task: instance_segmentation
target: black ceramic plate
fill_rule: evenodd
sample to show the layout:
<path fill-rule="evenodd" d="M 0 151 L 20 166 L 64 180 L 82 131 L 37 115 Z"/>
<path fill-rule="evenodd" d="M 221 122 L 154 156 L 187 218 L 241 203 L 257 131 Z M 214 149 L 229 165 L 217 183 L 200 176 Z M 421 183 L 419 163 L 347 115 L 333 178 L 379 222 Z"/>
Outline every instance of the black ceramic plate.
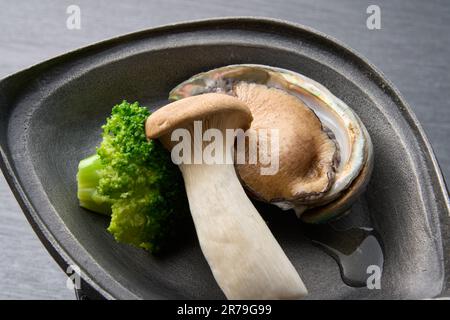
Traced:
<path fill-rule="evenodd" d="M 0 82 L 0 127 L 1 167 L 27 217 L 48 250 L 64 269 L 69 263 L 81 266 L 84 280 L 105 298 L 224 298 L 201 254 L 192 224 L 185 227 L 185 234 L 174 249 L 157 259 L 141 250 L 116 243 L 106 231 L 107 219 L 78 207 L 75 177 L 78 161 L 92 152 L 99 141 L 100 126 L 110 112 L 111 106 L 123 100 L 138 101 L 154 109 L 164 103 L 170 89 L 193 74 L 224 65 L 240 63 L 266 64 L 299 72 L 322 83 L 357 112 L 370 132 L 375 147 L 375 168 L 367 191 L 355 206 L 353 213 L 340 223 L 344 225 L 362 225 L 376 227 L 384 244 L 385 262 L 380 291 L 347 286 L 341 279 L 338 267 L 334 260 L 303 236 L 300 225 L 292 213 L 282 212 L 273 207 L 258 205 L 277 239 L 302 276 L 310 292 L 309 298 L 428 298 L 440 295 L 448 287 L 448 230 L 449 202 L 441 174 L 429 144 L 410 109 L 383 75 L 367 62 L 349 49 L 326 36 L 304 27 L 279 21 L 243 18 L 229 18 L 173 25 L 140 32 L 99 43 L 52 59 L 8 77 Z"/>

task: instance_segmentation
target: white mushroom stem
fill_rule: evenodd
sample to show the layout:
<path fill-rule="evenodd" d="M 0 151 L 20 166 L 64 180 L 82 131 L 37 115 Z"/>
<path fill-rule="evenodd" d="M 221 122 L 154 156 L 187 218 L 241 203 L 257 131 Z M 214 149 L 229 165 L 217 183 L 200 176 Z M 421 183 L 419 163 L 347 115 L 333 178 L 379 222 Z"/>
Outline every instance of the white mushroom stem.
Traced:
<path fill-rule="evenodd" d="M 202 251 L 218 284 L 228 299 L 299 299 L 306 295 L 307 291 L 298 273 L 247 196 L 238 178 L 232 161 L 227 162 L 232 164 L 181 164 L 180 168 L 183 175 L 191 212 Z M 169 150 L 173 146 L 168 138 L 175 128 L 188 128 L 191 132 L 193 120 L 202 120 L 205 127 L 220 129 L 224 134 L 225 128 L 248 128 L 252 118 L 249 109 L 236 98 L 219 94 L 207 94 L 200 96 L 187 98 L 168 105 L 158 110 L 149 117 L 146 124 L 146 133 L 149 138 L 159 138 Z M 231 152 L 225 152 L 225 156 L 231 157 Z"/>
<path fill-rule="evenodd" d="M 306 295 L 307 291 L 297 272 L 270 231 L 266 224 L 247 196 L 238 179 L 233 165 L 180 165 L 183 174 L 191 212 L 202 251 L 209 264 L 215 278 L 228 299 L 299 299 Z"/>

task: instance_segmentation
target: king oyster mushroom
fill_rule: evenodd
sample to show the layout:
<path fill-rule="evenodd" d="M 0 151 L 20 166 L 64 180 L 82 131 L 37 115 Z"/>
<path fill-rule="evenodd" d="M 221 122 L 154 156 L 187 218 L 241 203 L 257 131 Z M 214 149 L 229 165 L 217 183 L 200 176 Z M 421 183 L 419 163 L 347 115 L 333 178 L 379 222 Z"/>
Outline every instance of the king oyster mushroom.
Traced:
<path fill-rule="evenodd" d="M 293 208 L 303 221 L 311 223 L 322 223 L 342 216 L 365 188 L 372 172 L 373 164 L 373 148 L 370 137 L 364 125 L 354 111 L 322 85 L 315 81 L 300 74 L 284 69 L 261 65 L 230 65 L 195 75 L 170 91 L 169 99 L 177 100 L 210 92 L 218 92 L 234 96 L 247 104 L 254 118 L 250 128 L 279 128 L 280 144 L 279 154 L 280 170 L 276 175 L 264 176 L 258 173 L 259 165 L 245 164 L 236 166 L 238 174 L 248 193 L 257 199 L 274 204 L 285 210 Z"/>
<path fill-rule="evenodd" d="M 219 130 L 224 136 L 226 129 L 247 129 L 253 119 L 249 109 L 242 101 L 224 94 L 209 93 L 199 96 L 191 97 L 166 105 L 150 115 L 146 122 L 146 134 L 148 138 L 158 138 L 167 149 L 175 149 L 178 143 L 172 141 L 174 129 L 185 129 L 191 134 L 187 135 L 194 140 L 191 153 L 188 160 L 178 163 L 184 179 L 189 205 L 202 251 L 218 284 L 228 299 L 299 299 L 306 295 L 307 291 L 299 275 L 272 234 L 264 221 L 248 198 L 237 176 L 233 163 L 232 152 L 233 144 L 229 145 L 230 151 L 223 150 L 223 162 L 210 164 L 195 161 L 195 153 L 208 147 L 203 142 L 196 144 L 194 139 L 205 132 L 197 132 L 195 121 L 201 121 L 203 131 L 210 129 Z"/>

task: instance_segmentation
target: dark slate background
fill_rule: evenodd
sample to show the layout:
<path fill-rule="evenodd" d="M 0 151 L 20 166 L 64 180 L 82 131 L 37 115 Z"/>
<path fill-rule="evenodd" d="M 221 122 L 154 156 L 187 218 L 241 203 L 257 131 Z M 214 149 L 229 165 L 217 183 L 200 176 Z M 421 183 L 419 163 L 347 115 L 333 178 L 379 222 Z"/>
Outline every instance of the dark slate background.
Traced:
<path fill-rule="evenodd" d="M 334 37 L 350 46 L 373 62 L 397 87 L 415 112 L 431 141 L 447 180 L 450 180 L 450 66 L 450 1 L 367 0 L 291 0 L 287 1 L 259 0 L 237 0 L 214 1 L 210 0 L 108 1 L 49 1 L 14 1 L 0 0 L 0 77 L 73 49 L 114 36 L 173 22 L 221 16 L 262 16 L 283 19 L 307 25 Z M 74 293 L 65 287 L 65 276 L 45 250 L 26 221 L 4 179 L 0 173 L 0 299 L 74 299 Z M 66 25 L 66 9 L 71 3 L 81 7 L 81 30 L 67 30 Z M 368 30 L 366 26 L 367 8 L 371 3 L 381 7 L 381 30 Z"/>

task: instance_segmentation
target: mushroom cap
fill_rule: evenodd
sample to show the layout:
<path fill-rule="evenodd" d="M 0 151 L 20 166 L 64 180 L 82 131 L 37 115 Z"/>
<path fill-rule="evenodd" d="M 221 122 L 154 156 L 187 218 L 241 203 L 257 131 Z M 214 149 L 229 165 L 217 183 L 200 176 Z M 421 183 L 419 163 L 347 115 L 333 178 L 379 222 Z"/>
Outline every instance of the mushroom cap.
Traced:
<path fill-rule="evenodd" d="M 249 109 L 243 102 L 236 98 L 228 95 L 217 93 L 210 93 L 199 96 L 194 96 L 174 102 L 162 107 L 153 113 L 147 118 L 145 126 L 146 135 L 148 139 L 154 139 L 159 138 L 166 147 L 170 149 L 170 143 L 168 137 L 174 129 L 184 128 L 190 131 L 192 130 L 194 121 L 198 120 L 203 122 L 203 130 L 213 128 L 221 130 L 239 128 L 248 129 L 253 118 Z"/>
<path fill-rule="evenodd" d="M 278 131 L 279 145 L 279 169 L 274 175 L 261 175 L 260 170 L 263 165 L 260 160 L 255 164 L 236 164 L 237 171 L 243 183 L 256 197 L 269 202 L 274 202 L 282 200 L 295 201 L 306 201 L 319 198 L 330 188 L 335 176 L 334 170 L 336 162 L 337 152 L 335 144 L 324 130 L 320 121 L 313 111 L 309 108 L 298 98 L 282 90 L 258 84 L 240 81 L 233 88 L 234 95 L 249 107 L 254 119 L 251 126 L 257 133 L 261 129 L 268 129 L 267 138 L 272 139 L 270 130 L 274 129 Z M 259 141 L 264 135 L 259 135 L 258 145 L 263 141 Z M 272 149 L 270 156 L 274 156 Z M 266 144 L 270 146 L 270 141 Z"/>

